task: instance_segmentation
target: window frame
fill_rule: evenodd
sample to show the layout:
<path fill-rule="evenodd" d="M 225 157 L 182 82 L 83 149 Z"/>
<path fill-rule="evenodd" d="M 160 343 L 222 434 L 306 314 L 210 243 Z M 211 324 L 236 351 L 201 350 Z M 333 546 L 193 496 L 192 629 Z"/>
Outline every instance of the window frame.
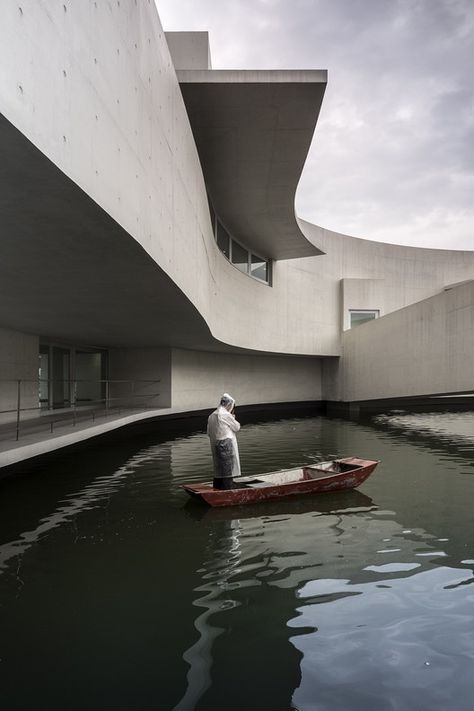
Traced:
<path fill-rule="evenodd" d="M 353 309 L 348 309 L 349 313 L 349 329 L 351 329 L 377 319 L 380 317 L 380 309 Z M 365 314 L 374 314 L 374 317 L 361 322 L 357 324 L 352 324 L 352 314 Z"/>
<path fill-rule="evenodd" d="M 269 258 L 264 258 L 232 236 L 214 211 L 215 217 L 214 229 L 213 232 L 215 241 L 219 251 L 224 257 L 235 269 L 258 282 L 267 286 L 272 287 L 272 260 Z M 252 267 L 252 256 L 266 263 L 267 267 L 268 281 L 253 275 L 251 271 Z M 233 243 L 239 246 L 247 255 L 247 266 L 246 271 L 239 268 L 233 261 Z M 229 257 L 224 253 L 220 247 L 217 239 L 219 227 L 227 234 L 229 241 Z"/>

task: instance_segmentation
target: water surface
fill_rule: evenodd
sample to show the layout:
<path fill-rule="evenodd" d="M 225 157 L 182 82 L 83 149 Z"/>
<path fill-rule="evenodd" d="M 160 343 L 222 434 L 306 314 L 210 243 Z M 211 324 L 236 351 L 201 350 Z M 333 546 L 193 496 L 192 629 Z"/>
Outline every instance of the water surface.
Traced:
<path fill-rule="evenodd" d="M 382 460 L 377 470 L 359 491 L 221 510 L 209 510 L 188 499 L 179 484 L 208 479 L 211 461 L 207 438 L 201 430 L 184 436 L 156 434 L 140 440 L 94 444 L 79 454 L 64 454 L 32 473 L 0 481 L 0 669 L 2 709 L 132 709 L 185 710 L 256 709 L 316 711 L 471 709 L 473 690 L 474 545 L 472 541 L 474 413 L 411 414 L 398 412 L 359 423 L 321 417 L 265 422 L 243 426 L 239 438 L 242 468 L 249 475 L 337 456 L 354 455 Z"/>

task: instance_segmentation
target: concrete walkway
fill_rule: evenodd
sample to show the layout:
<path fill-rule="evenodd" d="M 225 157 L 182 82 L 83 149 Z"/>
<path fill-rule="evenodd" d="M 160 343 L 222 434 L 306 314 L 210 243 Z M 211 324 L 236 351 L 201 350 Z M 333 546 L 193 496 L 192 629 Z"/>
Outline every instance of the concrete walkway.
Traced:
<path fill-rule="evenodd" d="M 122 410 L 120 414 L 97 415 L 93 421 L 91 417 L 84 419 L 77 419 L 75 426 L 71 420 L 55 420 L 55 425 L 52 434 L 46 421 L 40 430 L 37 429 L 44 423 L 37 421 L 28 423 L 29 429 L 21 429 L 18 442 L 15 437 L 14 424 L 8 424 L 9 431 L 6 437 L 4 431 L 0 440 L 0 469 L 81 442 L 130 424 L 181 413 L 186 411 L 175 408 L 160 408 L 146 411 L 128 410 Z M 0 430 L 5 429 L 5 424 Z"/>

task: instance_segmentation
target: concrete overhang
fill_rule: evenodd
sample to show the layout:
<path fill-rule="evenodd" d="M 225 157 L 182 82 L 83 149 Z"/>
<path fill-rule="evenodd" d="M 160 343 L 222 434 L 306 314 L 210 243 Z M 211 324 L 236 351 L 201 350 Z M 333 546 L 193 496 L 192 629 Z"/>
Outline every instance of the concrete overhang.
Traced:
<path fill-rule="evenodd" d="M 75 183 L 69 178 L 0 113 L 0 226 L 1 248 L 0 271 L 0 323 L 2 327 L 48 337 L 52 340 L 91 345 L 137 347 L 178 345 L 185 348 L 212 349 L 215 342 L 203 317 L 189 300 L 137 241 Z"/>
<path fill-rule="evenodd" d="M 177 74 L 199 154 L 204 176 L 215 211 L 230 234 L 260 256 L 280 260 L 324 254 L 307 239 L 298 226 L 294 209 L 295 193 L 309 149 L 319 114 L 327 82 L 326 70 L 245 71 L 199 70 L 178 70 Z"/>
<path fill-rule="evenodd" d="M 0 113 L 0 255 L 0 327 L 46 337 L 53 342 L 105 347 L 169 347 L 231 353 L 255 353 L 255 351 L 219 341 L 212 334 L 205 317 L 169 276 L 130 234 Z M 4 365 L 0 361 L 0 373 L 7 377 Z"/>

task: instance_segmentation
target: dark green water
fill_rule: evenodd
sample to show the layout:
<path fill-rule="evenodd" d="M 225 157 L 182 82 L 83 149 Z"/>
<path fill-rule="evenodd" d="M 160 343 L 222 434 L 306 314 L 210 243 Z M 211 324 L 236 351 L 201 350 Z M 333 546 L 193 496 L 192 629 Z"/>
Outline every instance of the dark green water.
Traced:
<path fill-rule="evenodd" d="M 244 473 L 258 473 L 340 455 L 357 455 L 383 461 L 359 491 L 227 510 L 208 510 L 187 499 L 179 484 L 208 479 L 211 459 L 207 440 L 203 432 L 96 445 L 78 454 L 63 455 L 31 474 L 0 481 L 0 708 L 24 710 L 222 710 L 377 711 L 472 710 L 474 686 L 474 575 L 474 413 L 380 416 L 364 424 L 328 418 L 292 419 L 244 426 L 238 439 Z"/>

